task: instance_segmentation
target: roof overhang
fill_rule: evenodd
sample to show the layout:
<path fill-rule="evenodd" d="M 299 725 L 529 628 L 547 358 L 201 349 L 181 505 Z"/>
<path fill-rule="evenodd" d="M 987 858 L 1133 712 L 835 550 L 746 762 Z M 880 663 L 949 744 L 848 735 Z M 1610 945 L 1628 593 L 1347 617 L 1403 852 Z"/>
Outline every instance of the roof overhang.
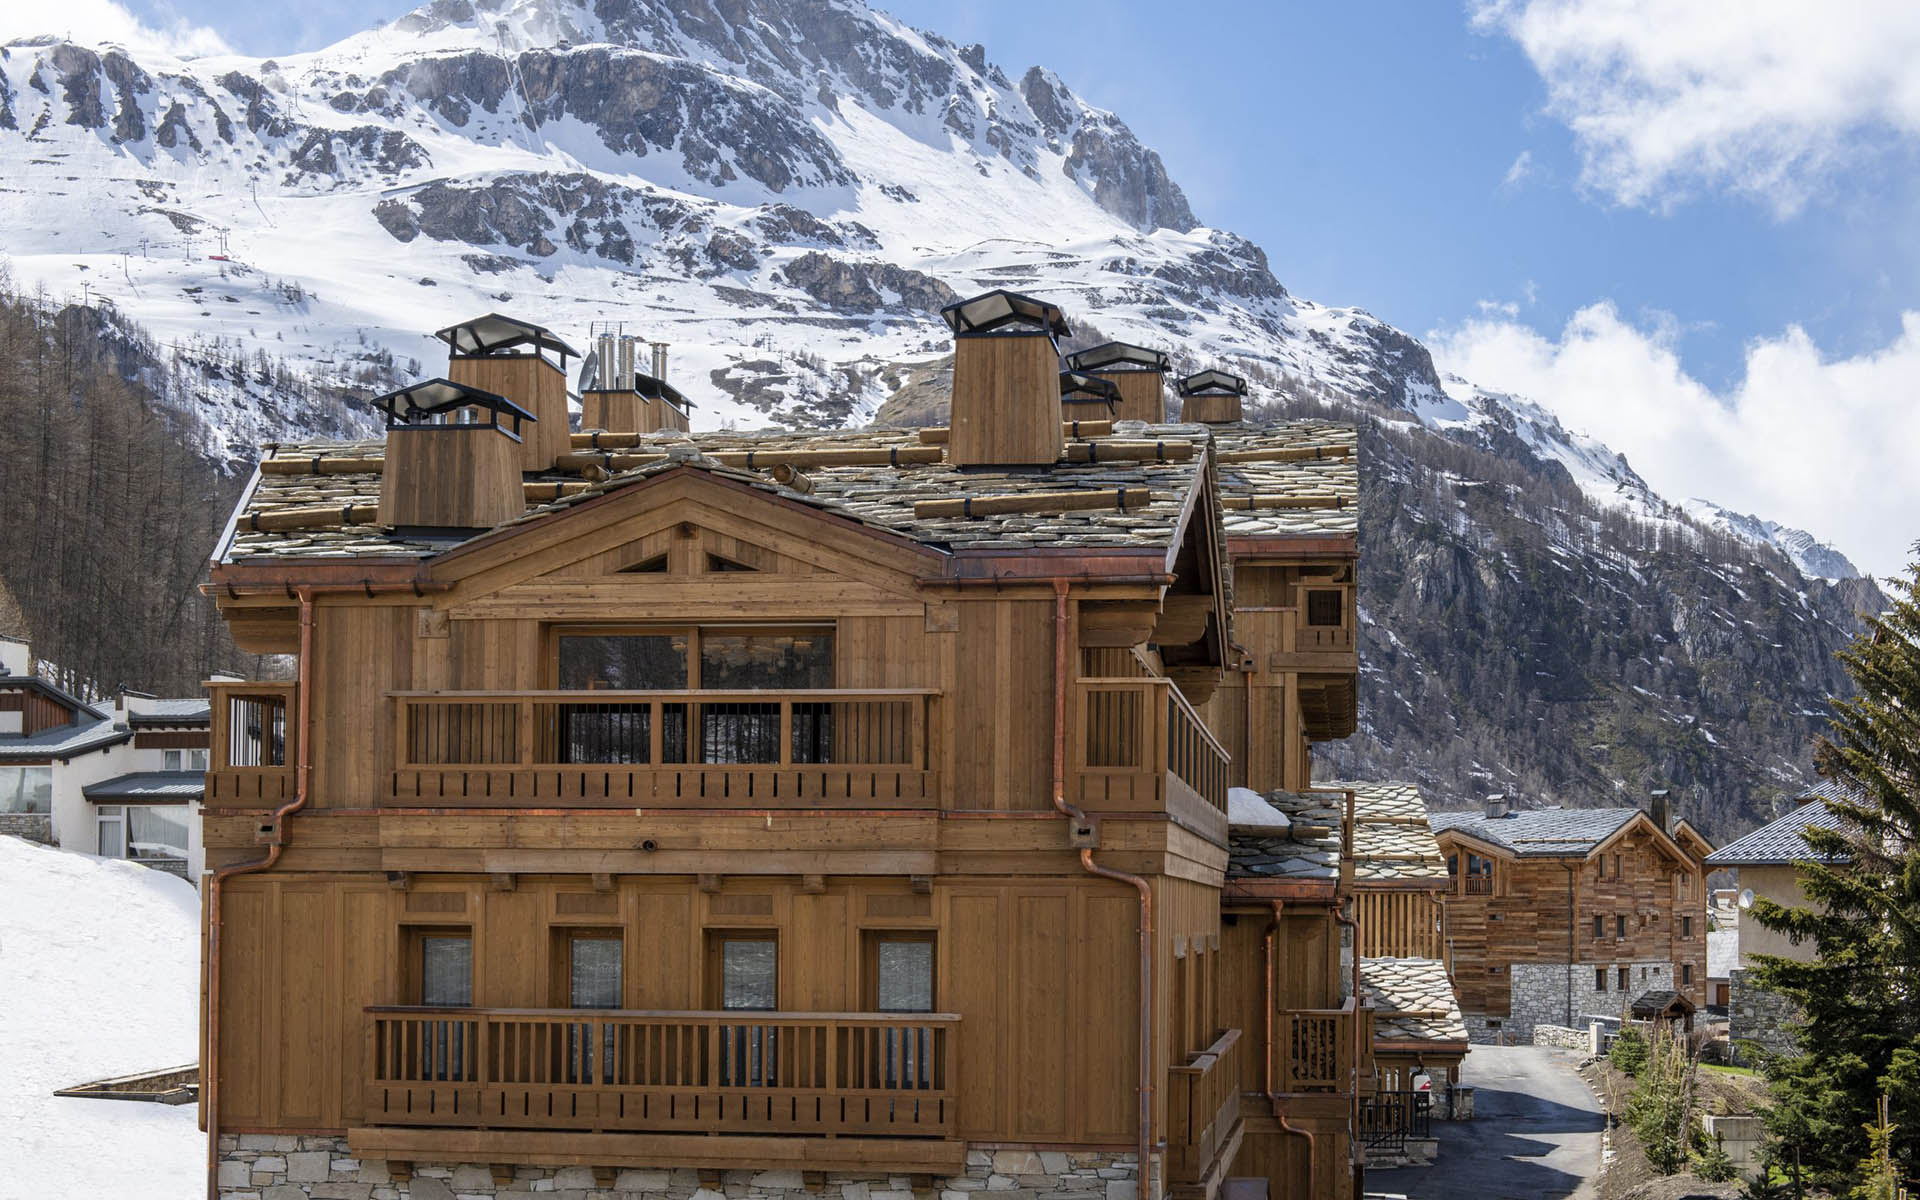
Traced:
<path fill-rule="evenodd" d="M 1337 533 L 1309 535 L 1291 535 L 1227 536 L 1229 554 L 1236 559 L 1267 559 L 1279 561 L 1336 558 L 1358 559 L 1357 533 Z"/>

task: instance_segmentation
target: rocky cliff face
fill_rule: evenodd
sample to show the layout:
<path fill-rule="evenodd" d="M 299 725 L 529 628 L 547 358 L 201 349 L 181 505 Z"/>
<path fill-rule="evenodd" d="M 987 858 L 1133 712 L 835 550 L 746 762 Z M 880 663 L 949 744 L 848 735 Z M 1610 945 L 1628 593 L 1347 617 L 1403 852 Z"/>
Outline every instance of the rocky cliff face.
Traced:
<path fill-rule="evenodd" d="M 0 46 L 0 222 L 15 279 L 98 304 L 149 330 L 161 361 L 219 365 L 170 371 L 154 394 L 204 416 L 208 452 L 240 457 L 265 436 L 335 431 L 367 420 L 340 403 L 439 365 L 429 330 L 484 310 L 509 310 L 578 337 L 603 320 L 672 346 L 670 376 L 696 401 L 702 425 L 820 425 L 933 418 L 943 400 L 941 304 L 995 286 L 1059 298 L 1082 331 L 1168 347 L 1180 371 L 1221 363 L 1249 377 L 1268 402 L 1369 421 L 1367 725 L 1342 754 L 1342 772 L 1411 774 L 1449 798 L 1494 784 L 1571 803 L 1608 801 L 1658 775 L 1731 813 L 1798 777 L 1851 608 L 1876 600 L 1870 584 L 1831 585 L 1804 577 L 1850 574 L 1760 522 L 1699 521 L 1653 493 L 1614 452 L 1567 429 L 1536 405 L 1441 376 L 1421 342 L 1358 309 L 1323 306 L 1287 291 L 1256 244 L 1201 223 L 1156 152 L 1042 66 L 1011 76 L 979 48 L 910 28 L 853 0 L 436 0 L 393 23 L 316 52 L 273 59 L 177 59 L 46 38 Z"/>

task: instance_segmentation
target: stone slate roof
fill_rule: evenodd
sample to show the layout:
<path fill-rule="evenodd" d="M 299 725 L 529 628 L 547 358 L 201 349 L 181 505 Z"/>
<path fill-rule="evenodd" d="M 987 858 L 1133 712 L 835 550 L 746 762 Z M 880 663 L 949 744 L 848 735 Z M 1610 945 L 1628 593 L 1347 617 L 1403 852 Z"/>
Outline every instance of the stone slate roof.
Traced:
<path fill-rule="evenodd" d="M 1467 1043 L 1468 1035 L 1452 982 L 1443 963 L 1429 958 L 1363 958 L 1359 964 L 1362 993 L 1376 1012 L 1375 1040 L 1393 1042 L 1421 1041 Z"/>
<path fill-rule="evenodd" d="M 32 736 L 0 738 L 0 761 L 68 757 L 120 744 L 130 739 L 132 735 L 127 729 L 116 727 L 110 717 L 95 717 L 84 712 L 79 721 L 45 730 Z"/>
<path fill-rule="evenodd" d="M 87 785 L 82 789 L 86 799 L 93 801 L 122 802 L 166 802 L 189 801 L 201 798 L 204 784 L 204 773 L 197 771 L 155 771 L 131 773 Z"/>
<path fill-rule="evenodd" d="M 624 470 L 582 492 L 551 503 L 529 506 L 528 517 L 558 510 L 678 466 L 695 466 L 941 549 L 1005 549 L 1066 547 L 1168 549 L 1177 521 L 1201 475 L 1201 455 L 1182 460 L 1062 463 L 1037 471 L 953 467 L 944 463 L 863 466 L 833 465 L 801 468 L 812 487 L 804 493 L 776 484 L 763 473 L 700 461 L 701 453 L 795 449 L 924 449 L 915 430 L 875 430 L 822 433 L 663 433 L 648 436 L 645 446 L 612 450 L 611 454 L 669 452 L 677 445 L 685 460 Z M 259 559 L 418 559 L 447 550 L 447 540 L 403 535 L 376 525 L 335 526 L 279 532 L 251 532 L 238 525 L 220 561 Z M 1042 491 L 1122 488 L 1149 488 L 1150 503 L 1123 511 L 1111 508 L 944 518 L 915 518 L 914 502 Z M 381 474 L 373 471 L 356 474 L 260 475 L 240 512 L 241 517 L 291 509 L 378 505 Z M 266 446 L 267 457 L 379 458 L 384 452 L 383 440 L 317 441 Z M 1211 436 L 1206 426 L 1123 423 L 1114 435 L 1076 440 L 1093 443 L 1144 440 L 1205 445 Z M 580 482 L 581 474 L 555 470 L 535 477 L 547 482 Z"/>
<path fill-rule="evenodd" d="M 1544 809 L 1516 811 L 1503 818 L 1487 818 L 1483 811 L 1431 812 L 1429 822 L 1435 834 L 1451 829 L 1507 850 L 1519 857 L 1549 857 L 1582 856 L 1594 850 L 1639 814 L 1638 808 L 1605 808 L 1579 809 L 1554 807 Z"/>
<path fill-rule="evenodd" d="M 1338 878 L 1341 852 L 1341 827 L 1344 816 L 1344 797 L 1336 794 L 1275 792 L 1262 793 L 1267 802 L 1293 820 L 1295 836 L 1277 836 L 1265 833 L 1230 831 L 1228 879 L 1256 879 L 1275 878 L 1332 880 Z M 1302 827 L 1321 826 L 1328 828 L 1326 835 L 1310 838 L 1298 836 Z"/>
<path fill-rule="evenodd" d="M 1655 1016 L 1665 1012 L 1668 1008 L 1677 1004 L 1690 1013 L 1697 1008 L 1691 1001 L 1672 990 L 1656 990 L 1644 993 L 1632 1001 L 1630 1011 L 1634 1017 L 1641 1018 Z"/>
<path fill-rule="evenodd" d="M 1355 793 L 1353 849 L 1356 880 L 1390 881 L 1394 880 L 1427 881 L 1442 885 L 1449 878 L 1445 860 L 1429 826 L 1426 805 L 1416 786 L 1408 783 L 1334 783 L 1322 784 L 1326 788 L 1351 789 Z"/>
<path fill-rule="evenodd" d="M 1813 800 L 1732 842 L 1709 855 L 1704 861 L 1709 868 L 1792 864 L 1797 861 L 1817 858 L 1802 835 L 1807 828 L 1838 830 L 1844 829 L 1843 822 L 1825 807 L 1824 800 Z M 1830 794 L 1839 795 L 1839 789 L 1834 789 Z"/>
<path fill-rule="evenodd" d="M 158 699 L 150 703 L 146 711 L 129 713 L 129 724 L 136 727 L 144 725 L 202 725 L 211 723 L 211 707 L 209 699 L 201 698 Z"/>
<path fill-rule="evenodd" d="M 1269 422 L 1242 422 L 1210 426 L 1218 455 L 1277 448 L 1348 447 L 1346 457 L 1289 461 L 1222 461 L 1216 470 L 1222 497 L 1249 495 L 1333 495 L 1343 498 L 1344 507 L 1304 509 L 1226 509 L 1223 515 L 1227 537 L 1355 535 L 1358 529 L 1358 437 L 1353 425 L 1307 420 Z"/>

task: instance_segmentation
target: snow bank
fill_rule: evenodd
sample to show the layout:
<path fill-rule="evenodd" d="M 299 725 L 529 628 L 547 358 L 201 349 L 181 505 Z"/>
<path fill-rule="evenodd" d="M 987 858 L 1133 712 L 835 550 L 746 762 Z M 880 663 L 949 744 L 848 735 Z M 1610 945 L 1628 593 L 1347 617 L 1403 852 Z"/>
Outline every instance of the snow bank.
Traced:
<path fill-rule="evenodd" d="M 102 859 L 0 837 L 0 982 L 5 988 L 7 1011 L 0 1048 L 0 1200 L 44 1200 L 49 1197 L 111 1197 L 121 1200 L 186 1200 L 204 1193 L 204 1148 L 193 1107 L 53 1097 L 54 1090 L 109 1077 L 184 1065 L 196 1061 L 199 958 L 197 892 L 181 879 L 125 861 Z"/>

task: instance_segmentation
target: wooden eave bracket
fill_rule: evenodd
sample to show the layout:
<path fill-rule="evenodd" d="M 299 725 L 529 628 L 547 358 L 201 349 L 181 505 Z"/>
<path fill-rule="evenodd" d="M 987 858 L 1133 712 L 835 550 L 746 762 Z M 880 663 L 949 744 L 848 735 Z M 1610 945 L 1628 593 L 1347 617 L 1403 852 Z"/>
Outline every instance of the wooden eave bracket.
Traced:
<path fill-rule="evenodd" d="M 801 889 L 804 894 L 815 895 L 823 894 L 826 890 L 824 875 L 816 874 L 806 874 L 801 876 Z"/>
<path fill-rule="evenodd" d="M 592 874 L 592 883 L 596 892 L 606 893 L 614 891 L 614 878 L 612 874 L 607 872 L 596 872 Z"/>
<path fill-rule="evenodd" d="M 723 877 L 715 873 L 702 873 L 697 876 L 699 891 L 708 894 L 718 893 L 722 887 Z"/>
<path fill-rule="evenodd" d="M 916 894 L 926 895 L 931 893 L 933 881 L 931 875 L 913 875 L 909 877 L 912 891 Z"/>
<path fill-rule="evenodd" d="M 411 877 L 410 872 L 399 870 L 390 870 L 385 873 L 387 885 L 392 889 L 398 891 L 405 891 L 410 887 Z"/>
<path fill-rule="evenodd" d="M 517 876 L 511 872 L 491 872 L 490 877 L 490 886 L 493 891 L 500 892 L 511 892 L 517 889 Z"/>

